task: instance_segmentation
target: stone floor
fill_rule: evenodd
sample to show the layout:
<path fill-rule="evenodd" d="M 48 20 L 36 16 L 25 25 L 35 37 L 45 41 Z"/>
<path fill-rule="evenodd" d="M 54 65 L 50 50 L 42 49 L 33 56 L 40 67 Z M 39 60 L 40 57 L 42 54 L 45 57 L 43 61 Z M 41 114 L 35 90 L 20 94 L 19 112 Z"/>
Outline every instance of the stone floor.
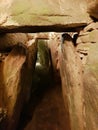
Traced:
<path fill-rule="evenodd" d="M 69 120 L 67 114 L 65 113 L 65 109 L 62 95 L 61 86 L 59 85 L 55 85 L 48 88 L 43 92 L 44 91 L 40 91 L 40 93 L 36 93 L 36 96 L 32 98 L 30 105 L 27 109 L 25 113 L 21 116 L 24 118 L 21 118 L 20 122 L 21 122 L 18 129 L 21 130 L 69 130 Z"/>

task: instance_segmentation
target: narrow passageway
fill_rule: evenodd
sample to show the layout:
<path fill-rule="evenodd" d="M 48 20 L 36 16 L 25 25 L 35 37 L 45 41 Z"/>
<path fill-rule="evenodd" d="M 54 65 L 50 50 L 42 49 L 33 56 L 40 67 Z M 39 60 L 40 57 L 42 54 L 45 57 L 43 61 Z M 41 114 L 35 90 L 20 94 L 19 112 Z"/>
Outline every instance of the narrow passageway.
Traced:
<path fill-rule="evenodd" d="M 24 105 L 21 116 L 20 117 L 19 125 L 17 129 L 20 130 L 70 130 L 69 118 L 68 114 L 66 111 L 63 98 L 61 82 L 60 81 L 60 76 L 59 78 L 55 77 L 54 73 L 53 73 L 50 55 L 48 46 L 47 45 L 47 41 L 43 40 L 39 40 L 37 44 L 38 50 L 37 59 L 35 69 L 33 76 L 32 87 L 31 95 L 30 99 L 28 103 Z"/>
<path fill-rule="evenodd" d="M 23 117 L 24 121 L 23 119 L 24 126 L 23 127 L 22 125 L 20 130 L 68 130 L 69 124 L 67 123 L 69 123 L 66 116 L 64 105 L 62 94 L 61 87 L 60 85 L 49 86 L 43 93 L 41 90 L 39 94 L 37 91 L 35 99 L 36 103 L 34 106 L 34 98 L 32 98 L 32 100 L 30 104 L 29 109 L 26 114 L 27 114 L 26 117 Z M 32 116 L 32 119 L 30 120 L 26 118 L 30 118 L 28 117 Z M 28 120 L 27 122 L 25 121 Z"/>
<path fill-rule="evenodd" d="M 98 130 L 98 0 L 68 0 L 56 0 L 55 2 L 52 0 L 1 0 L 0 3 L 0 130 Z"/>

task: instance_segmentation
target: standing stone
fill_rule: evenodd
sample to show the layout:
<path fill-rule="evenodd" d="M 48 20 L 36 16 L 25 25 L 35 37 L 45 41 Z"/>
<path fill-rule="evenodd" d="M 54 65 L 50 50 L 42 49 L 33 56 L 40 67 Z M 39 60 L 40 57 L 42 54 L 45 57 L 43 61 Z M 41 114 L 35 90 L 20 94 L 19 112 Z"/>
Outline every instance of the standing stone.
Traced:
<path fill-rule="evenodd" d="M 16 45 L 8 55 L 9 56 L 6 56 L 4 60 L 0 62 L 0 89 L 1 87 L 0 96 L 0 107 L 1 107 L 7 110 L 7 116 L 6 121 L 2 124 L 4 124 L 2 129 L 5 130 L 15 130 L 17 126 L 19 119 L 21 111 L 23 106 L 29 99 L 31 86 L 32 86 L 32 75 L 33 75 L 35 59 L 31 57 L 36 57 L 36 47 L 33 43 L 32 50 L 33 51 L 29 51 L 29 47 L 24 46 L 22 43 L 20 43 Z M 29 57 L 31 58 L 28 58 Z"/>
<path fill-rule="evenodd" d="M 61 46 L 60 63 L 60 69 L 62 84 L 63 94 L 65 103 L 65 107 L 68 114 L 69 113 L 71 128 L 71 130 L 84 130 L 84 124 L 85 122 L 83 112 L 84 103 L 83 92 L 83 83 L 82 72 L 82 68 L 80 60 L 76 52 L 73 44 L 72 39 L 68 34 L 64 34 L 64 41 Z"/>

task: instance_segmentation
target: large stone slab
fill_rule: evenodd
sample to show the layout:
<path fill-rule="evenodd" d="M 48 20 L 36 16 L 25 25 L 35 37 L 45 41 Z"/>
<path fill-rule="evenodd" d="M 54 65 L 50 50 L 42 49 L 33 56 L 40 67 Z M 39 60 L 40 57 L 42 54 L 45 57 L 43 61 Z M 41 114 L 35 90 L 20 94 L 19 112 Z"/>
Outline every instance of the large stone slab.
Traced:
<path fill-rule="evenodd" d="M 79 34 L 81 41 L 80 43 L 78 42 L 79 38 L 77 41 L 77 50 L 80 54 L 80 56 L 83 66 L 83 76 L 84 92 L 84 104 L 85 104 L 84 108 L 85 124 L 85 130 L 87 129 L 92 130 L 92 129 L 95 130 L 98 128 L 97 116 L 98 114 L 98 83 L 98 35 L 98 30 L 96 28 L 97 23 L 93 23 L 84 29 L 82 34 Z M 85 31 L 88 30 L 93 30 L 89 32 L 87 32 Z M 86 35 L 83 34 L 85 33 Z"/>
<path fill-rule="evenodd" d="M 1 0 L 0 3 L 0 30 L 8 30 L 12 29 L 14 33 L 16 31 L 30 32 L 45 31 L 60 31 L 64 29 L 76 27 L 81 26 L 88 24 L 91 20 L 89 16 L 86 12 L 87 6 L 87 1 L 83 0 L 68 0 L 70 1 L 64 0 L 55 0 L 57 1 L 49 0 L 28 0 Z M 43 29 L 41 28 L 39 27 L 43 27 Z"/>
<path fill-rule="evenodd" d="M 63 37 L 64 41 L 61 46 L 61 54 L 59 54 L 60 58 L 60 70 L 62 85 L 63 94 L 65 105 L 65 110 L 69 112 L 70 122 L 71 130 L 84 130 L 84 122 L 83 108 L 84 104 L 83 94 L 84 90 L 82 76 L 82 68 L 80 60 L 77 54 L 76 53 L 72 40 L 71 36 L 67 34 L 63 34 Z"/>
<path fill-rule="evenodd" d="M 20 43 L 16 45 L 15 45 L 10 53 L 5 56 L 5 59 L 1 57 L 2 58 L 0 62 L 0 121 L 3 121 L 1 122 L 0 123 L 0 130 L 15 130 L 17 126 L 22 108 L 24 104 L 26 104 L 29 100 L 31 92 L 32 82 L 34 69 L 36 58 L 37 48 L 36 43 L 32 43 L 32 45 L 30 46 L 25 46 L 24 44 Z"/>
<path fill-rule="evenodd" d="M 81 46 L 79 45 L 81 50 L 86 51 L 86 52 L 82 58 L 83 67 L 84 67 L 83 71 L 83 75 L 84 91 L 84 102 L 85 106 L 84 109 L 85 121 L 86 121 L 85 125 L 85 129 L 93 130 L 91 129 L 96 130 L 98 127 L 97 119 L 98 111 L 98 101 L 97 103 L 98 99 L 98 50 L 97 52 L 98 48 L 98 39 L 96 43 L 89 43 L 81 44 Z M 85 50 L 88 48 L 88 51 Z M 84 61 L 86 62 L 83 62 Z"/>
<path fill-rule="evenodd" d="M 61 54 L 59 51 L 60 60 L 59 64 L 62 83 L 62 87 L 65 104 L 65 108 L 69 111 L 70 121 L 71 126 L 71 130 L 97 130 L 98 126 L 98 41 L 97 34 L 98 34 L 97 30 L 92 30 L 94 31 L 88 32 L 90 33 L 87 38 L 84 34 L 84 38 L 83 37 L 82 42 L 77 44 L 77 46 L 72 46 L 72 42 L 70 36 L 68 37 L 65 35 L 66 40 L 64 44 L 62 42 L 61 47 Z M 79 54 L 81 60 L 80 61 L 77 54 Z M 93 40 L 92 36 L 97 41 L 91 41 Z M 85 39 L 89 39 L 87 40 L 85 42 Z M 83 35 L 81 35 L 81 39 L 82 37 Z M 78 53 L 75 52 L 77 51 Z"/>

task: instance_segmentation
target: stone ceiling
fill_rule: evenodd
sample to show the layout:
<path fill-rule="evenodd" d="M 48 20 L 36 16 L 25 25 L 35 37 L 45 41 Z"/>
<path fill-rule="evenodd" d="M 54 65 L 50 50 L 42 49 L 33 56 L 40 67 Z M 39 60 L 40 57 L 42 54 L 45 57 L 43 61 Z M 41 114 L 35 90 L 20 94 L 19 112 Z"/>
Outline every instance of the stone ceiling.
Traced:
<path fill-rule="evenodd" d="M 56 31 L 62 31 L 66 30 L 67 32 L 68 28 L 70 31 L 70 28 L 74 30 L 74 28 L 87 25 L 89 23 L 92 21 L 87 12 L 87 1 L 85 0 L 55 0 L 57 1 L 51 0 L 0 0 L 0 30 L 1 32 L 5 31 L 12 32 L 16 32 L 20 31 L 25 32 L 31 32 Z"/>

